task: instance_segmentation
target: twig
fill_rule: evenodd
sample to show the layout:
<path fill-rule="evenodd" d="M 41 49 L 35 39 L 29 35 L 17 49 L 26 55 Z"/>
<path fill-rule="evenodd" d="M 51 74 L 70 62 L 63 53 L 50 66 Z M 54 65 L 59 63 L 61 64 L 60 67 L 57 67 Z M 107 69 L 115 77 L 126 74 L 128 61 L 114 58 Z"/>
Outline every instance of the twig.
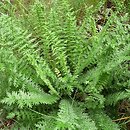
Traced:
<path fill-rule="evenodd" d="M 130 119 L 130 116 L 126 117 L 120 118 L 119 119 L 113 120 L 113 122 L 117 122 L 118 121 Z"/>

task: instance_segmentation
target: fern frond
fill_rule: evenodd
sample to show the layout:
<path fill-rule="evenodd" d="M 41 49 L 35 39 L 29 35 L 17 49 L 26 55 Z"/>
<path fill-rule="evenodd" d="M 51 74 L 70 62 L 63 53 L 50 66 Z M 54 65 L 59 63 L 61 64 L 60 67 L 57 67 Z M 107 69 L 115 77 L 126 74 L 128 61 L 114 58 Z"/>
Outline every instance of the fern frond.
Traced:
<path fill-rule="evenodd" d="M 31 125 L 34 126 L 30 123 L 35 123 L 39 120 L 41 115 L 39 115 L 31 111 L 24 109 L 25 110 L 21 109 L 20 110 L 16 110 L 12 112 L 8 113 L 7 117 L 5 118 L 10 119 L 17 117 L 18 122 L 21 121 L 24 123 L 22 124 L 26 124 L 27 121 L 29 126 L 29 123 L 31 127 Z M 17 124 L 17 121 L 16 124 L 18 125 L 20 124 Z"/>
<path fill-rule="evenodd" d="M 54 119 L 46 118 L 45 119 L 45 120 L 40 121 L 36 124 L 35 125 L 37 129 L 40 129 L 53 130 L 51 129 L 56 130 L 56 126 L 55 128 L 56 124 L 56 121 Z"/>
<path fill-rule="evenodd" d="M 95 123 L 93 119 L 92 121 L 92 119 L 89 115 L 89 114 L 84 111 L 86 111 L 84 107 L 83 108 L 81 103 L 79 103 L 75 102 L 73 108 L 74 106 L 74 109 L 78 116 L 79 117 L 78 120 L 79 127 L 77 127 L 77 129 L 88 130 L 95 130 L 99 129 L 97 128 Z"/>
<path fill-rule="evenodd" d="M 45 104 L 51 104 L 57 101 L 59 99 L 55 96 L 44 93 L 40 94 L 31 92 L 25 92 L 21 90 L 17 92 L 7 93 L 7 97 L 2 100 L 2 103 L 5 103 L 9 105 L 16 104 L 20 107 L 18 108 L 22 108 L 26 106 L 31 107 L 34 105 Z"/>
<path fill-rule="evenodd" d="M 91 130 L 97 130 L 97 129 L 94 122 L 91 119 L 88 115 L 88 114 L 83 112 L 82 108 L 78 106 L 78 105 L 74 103 L 74 104 L 69 101 L 65 100 L 62 100 L 59 107 L 60 107 L 60 109 L 58 113 L 57 124 L 57 126 L 60 130 L 60 128 L 64 129 L 67 128 L 71 130 L 76 129 Z"/>
<path fill-rule="evenodd" d="M 49 11 L 48 9 L 48 13 L 47 13 L 45 8 L 43 7 L 41 3 L 36 3 L 38 4 L 34 5 L 33 12 L 35 15 L 36 23 L 33 28 L 35 28 L 36 27 L 36 31 L 40 32 L 38 33 L 41 35 L 39 36 L 40 42 L 40 48 L 42 52 L 42 55 L 46 61 L 52 69 L 54 72 L 57 68 L 63 76 L 69 74 L 70 72 L 69 67 L 67 64 L 67 59 L 66 50 L 66 46 L 63 40 L 63 35 L 64 33 L 62 27 L 62 21 L 61 23 L 62 18 L 60 17 L 58 13 L 60 13 L 58 8 L 59 7 L 54 7 L 52 12 L 52 10 Z M 39 28 L 37 31 L 37 28 L 38 26 Z M 58 4 L 54 5 L 56 6 Z M 40 27 L 39 26 L 40 24 Z"/>
<path fill-rule="evenodd" d="M 78 117 L 75 112 L 73 107 L 71 103 L 70 105 L 70 102 L 66 100 L 62 100 L 59 107 L 60 107 L 60 111 L 58 113 L 58 126 L 62 128 L 69 128 L 74 129 L 78 124 L 77 120 L 78 118 Z M 60 121 L 61 123 L 62 124 L 59 123 Z"/>
<path fill-rule="evenodd" d="M 104 106 L 105 99 L 103 95 L 96 93 L 92 94 L 91 94 L 87 96 L 86 95 L 85 101 L 86 99 L 86 106 L 89 110 L 90 109 L 103 108 Z"/>
<path fill-rule="evenodd" d="M 112 119 L 102 111 L 98 110 L 100 111 L 95 111 L 90 114 L 91 118 L 94 120 L 96 125 L 98 129 L 103 130 L 120 130 L 118 125 L 112 121 Z"/>
<path fill-rule="evenodd" d="M 79 115 L 79 120 L 78 121 L 79 125 L 78 129 L 87 130 L 95 130 L 99 129 L 97 128 L 95 123 L 90 117 L 87 113 L 79 113 L 82 115 Z"/>
<path fill-rule="evenodd" d="M 21 59 L 18 63 L 17 70 L 18 70 L 22 73 L 25 73 L 27 75 L 28 72 L 30 77 L 30 75 L 32 75 L 33 70 L 29 71 L 31 69 L 28 64 L 29 64 L 36 68 L 36 73 L 37 71 L 38 77 L 39 75 L 42 81 L 50 88 L 53 93 L 57 94 L 57 93 L 53 86 L 52 86 L 50 81 L 49 81 L 47 76 L 51 77 L 53 81 L 55 76 L 46 63 L 38 54 L 38 50 L 36 49 L 35 51 L 35 45 L 32 44 L 32 38 L 30 41 L 30 37 L 31 35 L 26 32 L 19 27 L 17 27 L 17 25 L 12 19 L 7 16 L 3 16 L 1 19 L 1 21 L 4 21 L 2 25 L 1 26 L 1 33 L 3 29 L 5 31 L 7 31 L 1 34 L 2 40 L 4 42 L 4 46 L 8 46 L 12 49 L 13 53 L 14 56 L 18 58 L 22 58 Z M 7 40 L 6 39 L 5 41 L 6 37 L 10 37 Z M 6 29 L 4 29 L 4 26 L 6 26 Z M 18 56 L 16 52 L 18 52 L 19 55 Z M 42 68 L 40 67 L 44 67 L 44 71 Z M 12 40 L 10 44 L 10 39 Z M 36 62 L 39 61 L 38 63 Z M 10 28 L 11 26 L 11 30 Z M 6 33 L 7 32 L 9 33 Z"/>
<path fill-rule="evenodd" d="M 106 97 L 106 102 L 105 100 L 106 105 L 111 105 L 115 106 L 118 102 L 124 99 L 129 99 L 130 95 L 130 90 L 126 90 L 126 91 L 117 92 L 109 95 Z"/>

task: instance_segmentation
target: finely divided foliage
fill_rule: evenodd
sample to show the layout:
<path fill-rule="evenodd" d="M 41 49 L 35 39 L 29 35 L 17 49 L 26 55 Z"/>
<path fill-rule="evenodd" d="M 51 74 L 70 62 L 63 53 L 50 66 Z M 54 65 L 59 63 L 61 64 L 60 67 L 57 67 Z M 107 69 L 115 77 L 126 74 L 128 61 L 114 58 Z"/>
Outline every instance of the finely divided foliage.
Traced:
<path fill-rule="evenodd" d="M 16 120 L 11 130 L 20 129 L 59 130 L 120 130 L 119 126 L 115 123 L 111 121 L 113 120 L 106 114 L 108 105 L 114 106 L 124 99 L 128 99 L 130 94 L 130 76 L 129 66 L 130 54 L 130 44 L 129 31 L 130 27 L 127 23 L 128 19 L 128 14 L 124 14 L 119 17 L 117 13 L 111 10 L 111 16 L 105 16 L 107 20 L 101 31 L 97 31 L 96 22 L 94 17 L 96 13 L 90 8 L 86 8 L 85 17 L 80 26 L 77 24 L 77 20 L 75 15 L 75 11 L 67 0 L 58 0 L 51 3 L 51 7 L 49 8 L 38 0 L 36 0 L 33 5 L 30 6 L 26 15 L 20 16 L 9 15 L 1 13 L 0 18 L 0 96 L 0 107 L 7 118 Z M 100 7 L 100 4 L 96 7 Z"/>

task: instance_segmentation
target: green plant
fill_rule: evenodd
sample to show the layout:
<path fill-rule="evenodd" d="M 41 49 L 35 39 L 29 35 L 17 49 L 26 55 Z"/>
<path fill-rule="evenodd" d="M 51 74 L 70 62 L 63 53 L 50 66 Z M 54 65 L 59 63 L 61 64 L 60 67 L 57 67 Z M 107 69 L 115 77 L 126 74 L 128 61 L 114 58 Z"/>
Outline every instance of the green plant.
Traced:
<path fill-rule="evenodd" d="M 67 129 L 72 130 L 98 130 L 96 129 L 105 130 L 118 130 L 119 126 L 113 122 L 111 118 L 110 119 L 106 112 L 107 105 L 117 104 L 119 101 L 129 97 L 129 77 L 130 71 L 128 71 L 130 55 L 129 33 L 128 32 L 129 24 L 126 23 L 128 19 L 128 15 L 127 13 L 120 17 L 118 16 L 116 12 L 111 11 L 111 16 L 106 16 L 108 20 L 99 33 L 97 30 L 94 11 L 90 8 L 86 9 L 85 16 L 81 26 L 77 26 L 77 20 L 73 9 L 67 0 L 58 0 L 53 2 L 50 9 L 38 0 L 28 8 L 28 13 L 20 16 L 8 15 L 2 13 L 0 17 L 0 77 L 1 77 L 0 84 L 1 85 L 0 92 L 0 98 L 1 106 L 6 110 L 5 115 L 10 119 L 16 119 L 13 129 L 30 129 L 63 130 Z M 119 99 L 116 99 L 116 95 L 118 95 Z M 126 96 L 123 95 L 127 92 Z"/>

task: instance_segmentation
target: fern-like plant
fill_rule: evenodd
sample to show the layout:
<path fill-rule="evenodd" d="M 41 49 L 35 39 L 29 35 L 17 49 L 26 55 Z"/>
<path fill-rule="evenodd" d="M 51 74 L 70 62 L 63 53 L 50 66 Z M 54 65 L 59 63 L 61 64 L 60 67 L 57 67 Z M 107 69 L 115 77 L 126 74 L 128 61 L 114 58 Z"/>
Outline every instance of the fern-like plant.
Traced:
<path fill-rule="evenodd" d="M 127 23 L 128 17 L 127 13 L 120 17 L 118 16 L 117 12 L 111 11 L 111 16 L 107 15 L 105 16 L 107 20 L 101 31 L 98 32 L 95 16 L 95 12 L 90 8 L 86 8 L 84 19 L 79 27 L 77 24 L 76 14 L 70 3 L 66 0 L 59 0 L 51 2 L 51 8 L 38 0 L 33 3 L 35 4 L 30 5 L 27 13 L 22 15 L 21 16 L 1 13 L 0 18 L 0 80 L 0 107 L 6 110 L 4 117 L 16 120 L 11 130 L 20 128 L 23 129 L 58 130 L 98 130 L 96 129 L 105 130 L 116 130 L 120 129 L 118 125 L 114 123 L 105 110 L 109 104 L 110 105 L 117 104 L 119 101 L 129 97 L 130 93 L 129 86 L 129 64 L 130 56 L 129 31 L 130 27 Z M 103 4 L 99 3 L 98 8 Z"/>

